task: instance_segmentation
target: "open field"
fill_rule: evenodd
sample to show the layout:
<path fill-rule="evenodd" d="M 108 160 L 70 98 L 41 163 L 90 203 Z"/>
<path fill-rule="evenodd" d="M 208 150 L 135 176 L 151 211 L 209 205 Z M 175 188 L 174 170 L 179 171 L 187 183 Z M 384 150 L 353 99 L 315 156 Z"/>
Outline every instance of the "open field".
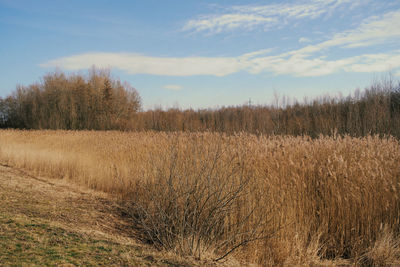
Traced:
<path fill-rule="evenodd" d="M 369 266 L 400 265 L 399 231 L 400 205 L 399 197 L 400 183 L 400 144 L 396 139 L 373 137 L 358 138 L 344 137 L 322 137 L 315 139 L 304 137 L 269 137 L 246 134 L 229 135 L 209 133 L 165 133 L 143 132 L 138 133 L 75 131 L 27 131 L 1 130 L 0 135 L 0 159 L 4 164 L 30 171 L 36 175 L 62 179 L 54 181 L 83 186 L 105 196 L 112 204 L 121 206 L 124 220 L 141 241 L 148 243 L 163 251 L 169 251 L 182 256 L 190 256 L 199 259 L 235 259 L 244 262 L 264 265 L 305 266 L 335 266 L 344 265 Z M 86 201 L 76 202 L 72 199 L 73 207 L 77 209 Z"/>

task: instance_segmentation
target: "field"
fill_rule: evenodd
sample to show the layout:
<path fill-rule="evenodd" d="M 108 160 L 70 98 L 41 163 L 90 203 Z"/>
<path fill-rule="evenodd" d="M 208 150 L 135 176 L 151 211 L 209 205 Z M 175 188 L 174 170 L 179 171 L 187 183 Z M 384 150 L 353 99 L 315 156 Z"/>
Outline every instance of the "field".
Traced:
<path fill-rule="evenodd" d="M 400 186 L 400 142 L 394 138 L 371 136 L 356 138 L 345 136 L 311 138 L 307 137 L 259 136 L 243 133 L 232 135 L 212 133 L 158 133 L 154 132 L 34 131 L 0 130 L 0 160 L 3 164 L 29 171 L 38 176 L 47 176 L 104 194 L 123 209 L 122 215 L 141 242 L 149 244 L 159 250 L 171 252 L 180 257 L 190 257 L 196 260 L 208 259 L 223 262 L 227 260 L 271 266 L 281 265 L 286 266 L 394 266 L 400 264 L 399 230 L 400 208 L 399 194 Z"/>

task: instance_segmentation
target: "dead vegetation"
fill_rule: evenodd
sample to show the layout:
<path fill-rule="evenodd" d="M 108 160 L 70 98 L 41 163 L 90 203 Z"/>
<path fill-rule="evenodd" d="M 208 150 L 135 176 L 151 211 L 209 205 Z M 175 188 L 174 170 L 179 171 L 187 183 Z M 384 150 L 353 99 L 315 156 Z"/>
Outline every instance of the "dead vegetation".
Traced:
<path fill-rule="evenodd" d="M 139 133 L 52 131 L 8 131 L 0 131 L 0 160 L 10 165 L 55 177 L 112 195 L 124 206 L 125 214 L 141 240 L 152 244 L 161 249 L 197 258 L 220 259 L 234 258 L 242 262 L 286 266 L 396 266 L 400 260 L 398 254 L 400 206 L 399 198 L 400 182 L 400 144 L 395 138 L 367 136 L 363 138 L 341 137 L 320 137 L 316 139 L 305 137 L 269 137 L 246 134 L 229 135 L 210 133 L 165 133 L 143 132 Z"/>

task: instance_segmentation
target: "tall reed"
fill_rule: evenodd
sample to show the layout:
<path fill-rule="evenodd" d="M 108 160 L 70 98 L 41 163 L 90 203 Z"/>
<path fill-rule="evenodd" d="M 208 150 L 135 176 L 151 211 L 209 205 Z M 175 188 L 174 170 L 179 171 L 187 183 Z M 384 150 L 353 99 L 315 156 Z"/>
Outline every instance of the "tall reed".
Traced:
<path fill-rule="evenodd" d="M 150 132 L 128 133 L 117 132 L 29 131 L 1 130 L 0 135 L 0 160 L 13 166 L 29 169 L 37 173 L 70 180 L 75 183 L 118 196 L 124 204 L 140 238 L 162 249 L 172 250 L 179 254 L 218 259 L 227 254 L 245 262 L 252 262 L 265 265 L 308 266 L 314 264 L 327 265 L 354 264 L 358 265 L 379 264 L 395 264 L 400 258 L 398 243 L 400 208 L 399 194 L 400 186 L 400 145 L 396 138 L 369 136 L 363 138 L 343 137 L 320 137 L 316 139 L 306 137 L 273 136 L 267 137 L 241 133 L 233 135 L 210 133 L 160 133 Z M 383 253 L 385 247 L 394 253 L 390 258 Z"/>

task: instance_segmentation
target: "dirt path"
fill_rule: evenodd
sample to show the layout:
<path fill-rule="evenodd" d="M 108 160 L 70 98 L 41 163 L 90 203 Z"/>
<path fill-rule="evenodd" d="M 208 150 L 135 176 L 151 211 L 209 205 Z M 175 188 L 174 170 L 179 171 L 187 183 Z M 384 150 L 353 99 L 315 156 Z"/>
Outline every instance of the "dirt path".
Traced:
<path fill-rule="evenodd" d="M 134 233 L 129 226 L 129 222 L 121 216 L 121 212 L 116 202 L 107 195 L 89 190 L 70 184 L 66 181 L 40 177 L 18 169 L 0 163 L 0 266 L 15 265 L 19 266 L 36 265 L 63 266 L 86 265 L 149 266 L 192 266 L 194 262 L 184 260 L 172 255 L 161 254 L 135 241 Z M 57 242 L 53 241 L 55 235 Z M 77 252 L 72 254 L 71 250 Z"/>

